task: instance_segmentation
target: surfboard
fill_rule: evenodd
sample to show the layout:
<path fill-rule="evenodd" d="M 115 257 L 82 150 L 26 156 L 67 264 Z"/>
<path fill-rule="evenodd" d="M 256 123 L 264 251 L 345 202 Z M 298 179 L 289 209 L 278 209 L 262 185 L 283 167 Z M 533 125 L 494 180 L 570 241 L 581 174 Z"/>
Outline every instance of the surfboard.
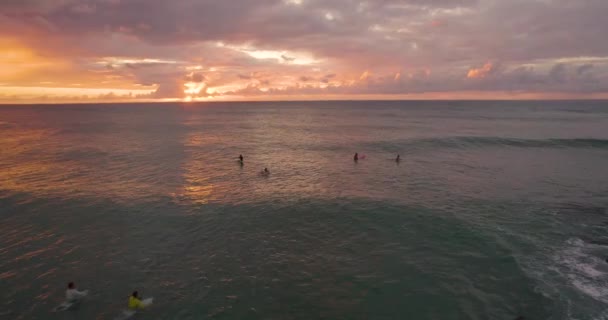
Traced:
<path fill-rule="evenodd" d="M 62 303 L 53 309 L 53 312 L 56 312 L 65 311 L 71 308 L 74 304 L 74 303 L 65 301 L 67 302 L 65 302 Z"/>
<path fill-rule="evenodd" d="M 81 297 L 75 300 L 71 301 L 67 301 L 67 300 L 63 302 L 59 305 L 53 309 L 53 312 L 57 312 L 69 310 L 69 309 L 78 304 L 88 295 L 88 290 L 82 291 L 83 295 Z"/>
<path fill-rule="evenodd" d="M 123 310 L 121 314 L 114 319 L 115 320 L 125 320 L 129 319 L 134 316 L 137 312 L 134 310 Z"/>
<path fill-rule="evenodd" d="M 153 303 L 153 299 L 155 298 L 151 297 L 149 298 L 147 298 L 142 300 L 142 305 L 143 303 L 144 307 L 147 307 Z"/>

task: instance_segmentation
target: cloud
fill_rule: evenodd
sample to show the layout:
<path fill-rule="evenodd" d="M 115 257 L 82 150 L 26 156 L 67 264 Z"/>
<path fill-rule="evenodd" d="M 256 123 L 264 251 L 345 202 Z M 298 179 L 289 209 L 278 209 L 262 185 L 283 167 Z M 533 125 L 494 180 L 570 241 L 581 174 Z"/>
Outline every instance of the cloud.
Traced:
<path fill-rule="evenodd" d="M 577 73 L 578 75 L 582 75 L 593 69 L 593 65 L 591 64 L 586 64 L 579 66 L 577 69 Z"/>
<path fill-rule="evenodd" d="M 7 39 L 13 47 L 27 48 L 16 57 L 20 63 L 4 63 L 3 83 L 13 86 L 33 86 L 40 82 L 55 82 L 64 87 L 75 83 L 132 88 L 143 85 L 157 87 L 156 97 L 184 98 L 187 82 L 197 83 L 192 89 L 201 95 L 235 93 L 254 95 L 291 94 L 398 94 L 473 91 L 596 93 L 606 92 L 608 81 L 608 42 L 603 40 L 608 29 L 608 1 L 531 0 L 335 0 L 331 1 L 311 0 L 292 1 L 274 0 L 244 1 L 184 0 L 166 1 L 131 0 L 0 0 L 0 41 Z M 509 23 L 496 23 L 507 18 Z"/>
<path fill-rule="evenodd" d="M 359 80 L 363 80 L 361 81 L 367 80 L 369 79 L 371 75 L 369 71 L 365 70 L 367 71 L 365 71 L 360 75 Z"/>
<path fill-rule="evenodd" d="M 281 57 L 284 61 L 291 62 L 295 60 L 295 58 L 294 57 L 290 57 L 285 55 L 281 55 Z"/>
<path fill-rule="evenodd" d="M 467 74 L 467 78 L 473 78 L 471 79 L 478 78 L 484 78 L 490 74 L 494 71 L 494 67 L 492 63 L 489 62 L 485 64 L 480 68 L 474 68 L 469 70 Z"/>

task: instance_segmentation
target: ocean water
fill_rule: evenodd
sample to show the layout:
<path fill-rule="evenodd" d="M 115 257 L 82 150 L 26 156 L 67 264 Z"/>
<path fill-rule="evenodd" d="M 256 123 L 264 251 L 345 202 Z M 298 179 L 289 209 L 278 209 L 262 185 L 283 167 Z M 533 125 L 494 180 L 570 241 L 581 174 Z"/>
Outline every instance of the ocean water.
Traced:
<path fill-rule="evenodd" d="M 155 304 L 137 315 L 137 319 L 511 319 L 608 319 L 608 114 L 608 101 L 514 102 L 402 102 L 281 102 L 253 103 L 0 106 L 0 319 L 114 319 L 125 309 L 130 292 L 137 289 L 143 297 L 155 297 Z M 52 312 L 63 299 L 66 282 L 74 280 L 79 288 L 91 290 L 88 299 L 72 311 Z M 258 174 L 265 166 L 272 172 L 268 177 Z M 246 158 L 242 167 L 236 160 L 240 153 Z M 355 151 L 365 158 L 354 163 Z M 401 163 L 393 160 L 400 153 Z"/>

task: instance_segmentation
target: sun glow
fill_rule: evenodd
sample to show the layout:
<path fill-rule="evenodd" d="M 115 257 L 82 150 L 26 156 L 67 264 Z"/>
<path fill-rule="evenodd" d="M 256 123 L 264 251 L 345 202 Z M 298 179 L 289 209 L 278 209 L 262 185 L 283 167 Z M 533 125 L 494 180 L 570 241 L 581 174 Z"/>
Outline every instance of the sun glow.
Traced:
<path fill-rule="evenodd" d="M 185 94 L 190 95 L 195 95 L 193 96 L 199 95 L 205 88 L 206 90 L 206 84 L 203 82 L 188 82 L 183 85 L 187 88 L 184 91 Z"/>
<path fill-rule="evenodd" d="M 263 50 L 247 46 L 228 46 L 222 43 L 221 47 L 226 47 L 231 49 L 235 51 L 241 52 L 246 54 L 253 58 L 260 60 L 264 60 L 271 59 L 276 61 L 281 64 L 304 65 L 308 65 L 317 64 L 321 62 L 320 60 L 316 59 L 310 54 L 303 52 L 295 52 L 283 50 Z"/>

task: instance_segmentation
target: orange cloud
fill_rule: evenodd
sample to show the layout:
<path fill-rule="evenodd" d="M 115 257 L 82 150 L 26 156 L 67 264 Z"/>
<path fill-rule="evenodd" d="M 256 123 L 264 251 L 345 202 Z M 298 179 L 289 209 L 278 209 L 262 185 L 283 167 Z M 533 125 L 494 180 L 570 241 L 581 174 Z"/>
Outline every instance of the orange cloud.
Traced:
<path fill-rule="evenodd" d="M 37 54 L 29 48 L 22 45 L 18 42 L 11 39 L 4 39 L 0 38 L 0 68 L 0 77 L 5 81 L 9 81 L 25 77 L 40 70 L 43 70 L 51 68 L 57 69 L 63 66 L 62 62 L 51 58 L 41 56 Z"/>
<path fill-rule="evenodd" d="M 368 71 L 366 71 L 362 73 L 360 77 L 360 80 L 363 81 L 367 80 L 370 76 L 370 72 Z"/>
<path fill-rule="evenodd" d="M 488 62 L 483 67 L 470 69 L 467 74 L 467 78 L 472 78 L 470 79 L 479 78 L 484 78 L 495 69 L 492 63 Z"/>

